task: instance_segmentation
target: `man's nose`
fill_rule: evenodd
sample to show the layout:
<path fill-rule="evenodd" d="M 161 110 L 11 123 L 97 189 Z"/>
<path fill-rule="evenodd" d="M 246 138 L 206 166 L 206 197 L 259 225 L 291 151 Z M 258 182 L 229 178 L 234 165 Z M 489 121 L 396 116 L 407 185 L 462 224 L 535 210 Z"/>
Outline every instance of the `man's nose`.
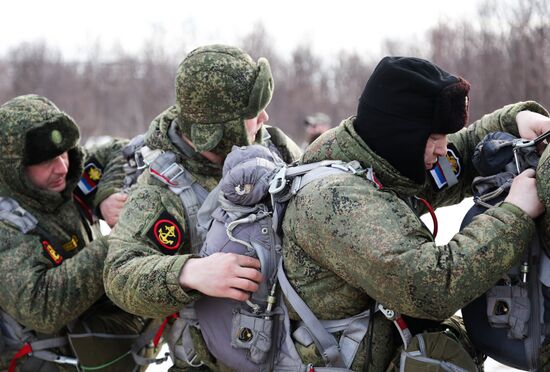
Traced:
<path fill-rule="evenodd" d="M 68 162 L 60 156 L 58 156 L 55 160 L 53 166 L 54 172 L 56 172 L 58 174 L 66 174 L 68 171 Z"/>
<path fill-rule="evenodd" d="M 443 144 L 438 146 L 437 146 L 435 150 L 435 154 L 439 156 L 442 156 L 446 154 L 447 152 L 447 144 Z"/>

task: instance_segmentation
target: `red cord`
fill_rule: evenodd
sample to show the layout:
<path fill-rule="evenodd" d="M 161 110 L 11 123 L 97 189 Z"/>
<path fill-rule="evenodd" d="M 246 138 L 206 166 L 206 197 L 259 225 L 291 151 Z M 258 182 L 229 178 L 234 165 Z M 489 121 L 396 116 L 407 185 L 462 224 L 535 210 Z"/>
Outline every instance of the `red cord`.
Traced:
<path fill-rule="evenodd" d="M 160 340 L 160 339 L 167 324 L 170 319 L 177 319 L 178 317 L 178 313 L 174 313 L 166 317 L 155 334 L 153 340 L 153 344 L 156 349 L 158 345 Z"/>
<path fill-rule="evenodd" d="M 13 357 L 10 363 L 8 370 L 8 372 L 15 372 L 16 368 L 17 360 L 22 357 L 28 354 L 32 353 L 32 348 L 30 344 L 26 343 L 21 347 L 21 348 Z"/>
<path fill-rule="evenodd" d="M 416 199 L 420 201 L 425 205 L 428 210 L 429 213 L 432 218 L 433 222 L 433 234 L 434 240 L 437 235 L 438 231 L 438 223 L 436 215 L 434 210 L 432 206 L 425 199 L 418 197 L 415 196 Z"/>

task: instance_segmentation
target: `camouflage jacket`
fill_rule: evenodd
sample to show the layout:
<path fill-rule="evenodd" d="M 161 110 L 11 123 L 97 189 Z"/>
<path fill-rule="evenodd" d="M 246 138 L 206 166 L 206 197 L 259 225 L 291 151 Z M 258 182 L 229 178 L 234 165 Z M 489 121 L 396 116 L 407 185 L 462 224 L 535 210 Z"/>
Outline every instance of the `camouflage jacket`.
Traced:
<path fill-rule="evenodd" d="M 194 300 L 198 294 L 194 291 L 186 292 L 180 286 L 178 280 L 181 269 L 190 255 L 191 250 L 184 210 L 180 197 L 148 172 L 144 172 L 140 177 L 136 186 L 131 189 L 129 197 L 117 226 L 111 232 L 109 240 L 109 250 L 104 275 L 105 288 L 108 295 L 118 306 L 132 313 L 149 317 L 160 318 L 175 312 Z M 206 190 L 211 191 L 221 179 L 221 167 L 201 157 L 197 160 L 184 159 L 179 151 L 170 140 L 167 134 L 169 126 L 176 117 L 175 108 L 171 107 L 154 120 L 146 136 L 146 143 L 149 147 L 170 150 L 179 156 L 178 162 L 184 166 Z M 181 238 L 178 248 L 169 252 L 156 240 L 154 226 L 161 220 L 168 220 L 180 230 Z M 281 153 L 285 161 L 295 161 L 300 153 L 297 145 L 280 131 L 274 128 L 268 128 L 272 141 Z"/>
<path fill-rule="evenodd" d="M 538 194 L 547 211 L 550 209 L 550 146 L 547 146 L 539 161 L 536 173 L 537 188 Z M 542 233 L 545 242 L 550 242 L 550 213 L 546 212 L 542 217 L 541 222 Z"/>
<path fill-rule="evenodd" d="M 409 200 L 415 196 L 426 199 L 434 208 L 454 204 L 471 195 L 471 182 L 476 174 L 470 161 L 474 147 L 489 131 L 506 131 L 518 136 L 515 117 L 520 110 L 530 110 L 547 114 L 543 108 L 533 101 L 507 106 L 488 115 L 457 133 L 449 135 L 449 148 L 453 150 L 455 165 L 460 169 L 458 185 L 437 192 L 427 180 L 426 185 L 418 185 L 401 175 L 386 161 L 371 151 L 355 132 L 352 118 L 346 120 L 338 127 L 324 134 L 306 150 L 302 160 L 307 163 L 325 159 L 358 160 L 366 167 L 371 167 L 382 185 L 381 189 L 364 177 L 348 174 L 336 175 L 317 180 L 304 187 L 289 203 L 283 223 L 285 270 L 293 286 L 320 319 L 337 319 L 351 316 L 367 309 L 374 300 L 408 316 L 436 320 L 445 319 L 493 285 L 519 258 L 534 232 L 534 221 L 514 205 L 503 203 L 476 218 L 446 245 L 436 245 L 432 234 L 417 216 L 426 210 L 416 209 Z M 363 345 L 364 352 L 358 354 L 353 367 L 360 369 L 367 350 L 371 346 L 374 370 L 384 370 L 398 343 L 388 321 L 375 321 L 372 345 Z M 321 362 L 315 350 L 298 347 L 306 362 L 315 364 Z"/>
<path fill-rule="evenodd" d="M 38 220 L 38 227 L 25 234 L 15 227 L 6 222 L 0 222 L 0 266 L 4 277 L 3 284 L 0 288 L 0 307 L 23 325 L 42 333 L 51 333 L 57 331 L 80 315 L 104 294 L 102 279 L 103 264 L 107 251 L 105 238 L 93 239 L 100 236 L 97 220 L 88 220 L 82 213 L 83 209 L 89 212 L 96 211 L 98 204 L 109 195 L 120 190 L 124 174 L 122 169 L 123 159 L 121 155 L 122 141 L 116 140 L 108 144 L 83 153 L 86 165 L 93 161 L 94 166 L 87 166 L 85 171 L 100 168 L 103 172 L 96 189 L 89 194 L 83 208 L 74 201 L 71 190 L 75 189 L 83 171 L 83 163 L 71 164 L 71 170 L 67 177 L 67 193 L 61 194 L 34 189 L 30 189 L 26 192 L 7 183 L 2 176 L 0 183 L 0 196 L 6 196 L 16 200 L 21 206 Z M 20 167 L 4 163 L 1 167 L 1 173 L 12 172 Z M 81 153 L 81 148 L 75 150 Z"/>

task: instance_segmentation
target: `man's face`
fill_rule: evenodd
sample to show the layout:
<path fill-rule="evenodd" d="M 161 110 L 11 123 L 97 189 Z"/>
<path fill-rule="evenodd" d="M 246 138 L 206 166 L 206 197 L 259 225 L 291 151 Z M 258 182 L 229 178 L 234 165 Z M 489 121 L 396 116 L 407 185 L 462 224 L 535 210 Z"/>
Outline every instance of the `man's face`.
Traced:
<path fill-rule="evenodd" d="M 60 192 L 64 190 L 66 186 L 66 176 L 68 172 L 69 162 L 68 153 L 65 152 L 56 157 L 41 163 L 25 167 L 25 173 L 33 185 L 38 188 L 54 192 Z"/>
<path fill-rule="evenodd" d="M 263 123 L 268 121 L 269 117 L 266 111 L 264 110 L 259 113 L 257 117 L 249 119 L 244 120 L 247 133 L 247 136 L 250 144 L 254 143 L 257 132 L 259 131 Z"/>
<path fill-rule="evenodd" d="M 424 158 L 425 169 L 428 170 L 432 169 L 434 165 L 437 161 L 439 156 L 444 156 L 447 152 L 447 134 L 431 134 L 428 139 L 426 145 L 425 149 Z"/>

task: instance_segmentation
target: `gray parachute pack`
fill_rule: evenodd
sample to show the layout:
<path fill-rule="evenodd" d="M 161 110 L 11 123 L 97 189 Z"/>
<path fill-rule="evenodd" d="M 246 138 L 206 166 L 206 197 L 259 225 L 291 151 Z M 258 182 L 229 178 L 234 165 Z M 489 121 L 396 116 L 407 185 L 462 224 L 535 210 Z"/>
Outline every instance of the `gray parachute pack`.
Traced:
<path fill-rule="evenodd" d="M 505 365 L 522 370 L 538 370 L 538 355 L 540 346 L 550 341 L 550 259 L 540 234 L 536 234 L 524 255 L 519 265 L 512 267 L 491 289 L 462 309 L 463 318 L 469 336 L 475 347 L 490 357 Z M 507 195 L 514 177 L 524 170 L 530 168 L 536 169 L 539 158 L 535 145 L 547 137 L 548 133 L 532 141 L 521 140 L 507 133 L 495 132 L 487 135 L 477 146 L 474 153 L 473 163 L 480 176 L 474 179 L 472 184 L 475 204 L 468 212 L 463 220 L 461 228 L 467 225 L 473 217 L 503 200 Z"/>

